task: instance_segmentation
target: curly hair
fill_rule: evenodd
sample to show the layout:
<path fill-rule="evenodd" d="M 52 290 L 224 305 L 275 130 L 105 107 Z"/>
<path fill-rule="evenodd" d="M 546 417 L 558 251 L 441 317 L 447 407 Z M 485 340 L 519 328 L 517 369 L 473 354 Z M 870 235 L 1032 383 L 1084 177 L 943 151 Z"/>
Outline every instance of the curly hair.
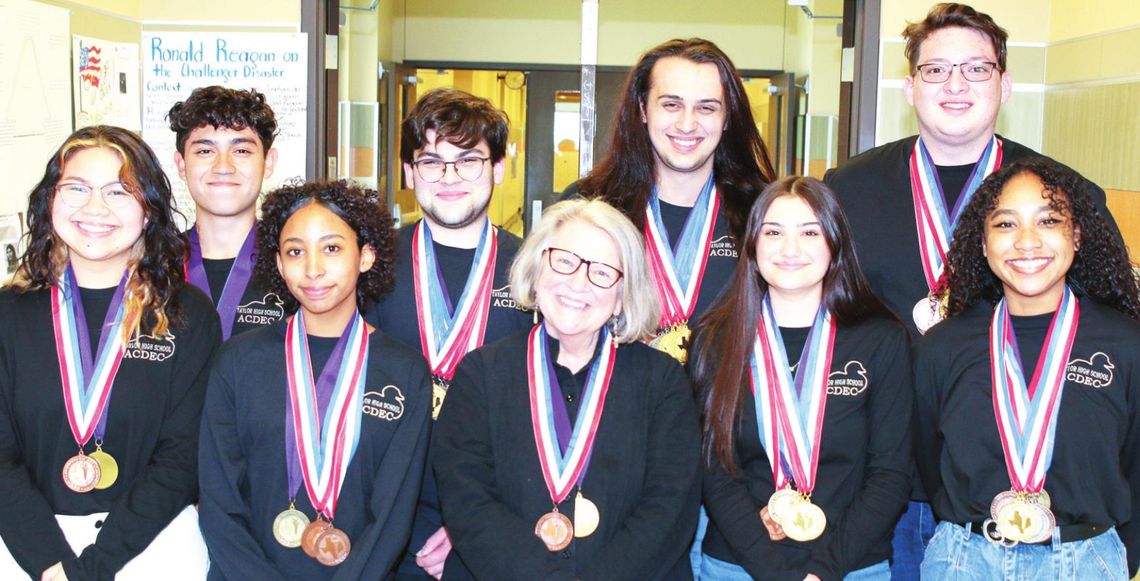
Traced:
<path fill-rule="evenodd" d="M 99 125 L 79 129 L 67 138 L 46 164 L 44 176 L 29 195 L 27 246 L 10 287 L 17 292 L 40 290 L 58 284 L 68 260 L 68 248 L 55 233 L 51 213 L 58 183 L 66 164 L 77 152 L 92 148 L 101 148 L 114 152 L 123 163 L 118 176 L 124 188 L 140 201 L 146 220 L 142 234 L 132 250 L 128 268 L 133 272 L 127 285 L 128 296 L 126 308 L 129 312 L 139 309 L 152 316 L 140 318 L 150 322 L 145 331 L 157 335 L 166 334 L 169 325 L 180 320 L 182 311 L 178 295 L 184 284 L 183 261 L 186 245 L 176 223 L 170 184 L 152 150 L 135 134 L 123 128 Z M 124 333 L 133 334 L 136 329 L 124 329 Z"/>
<path fill-rule="evenodd" d="M 262 216 L 257 226 L 257 256 L 253 274 L 258 282 L 282 298 L 287 312 L 294 312 L 300 304 L 291 293 L 277 266 L 277 257 L 280 250 L 280 235 L 289 218 L 303 207 L 315 203 L 329 210 L 346 223 L 355 233 L 359 249 L 370 245 L 376 256 L 371 268 L 360 275 L 356 285 L 357 306 L 363 312 L 393 286 L 397 239 L 388 210 L 380 201 L 376 191 L 349 184 L 342 181 L 289 182 L 268 194 L 261 208 Z"/>
<path fill-rule="evenodd" d="M 1066 281 L 1075 292 L 1119 311 L 1134 319 L 1140 319 L 1140 288 L 1126 249 L 1116 230 L 1108 225 L 1094 197 L 1095 186 L 1075 171 L 1051 159 L 1041 157 L 1021 161 L 1002 168 L 984 180 L 963 212 L 947 256 L 948 279 L 942 294 L 949 292 L 948 315 L 961 314 L 982 300 L 993 306 L 1003 297 L 1003 285 L 991 269 L 983 252 L 986 219 L 996 208 L 1000 195 L 1011 179 L 1023 175 L 1035 175 L 1044 185 L 1043 193 L 1053 211 L 1071 218 L 1080 235 L 1079 248 L 1066 275 Z"/>
<path fill-rule="evenodd" d="M 579 182 L 578 191 L 587 199 L 599 198 L 622 211 L 637 227 L 644 227 L 648 200 L 656 180 L 655 154 L 642 113 L 650 92 L 654 66 L 663 58 L 677 57 L 699 64 L 712 64 L 717 68 L 725 99 L 725 128 L 714 153 L 713 173 L 730 234 L 737 241 L 742 239 L 749 210 L 761 192 L 776 176 L 767 148 L 759 134 L 740 75 L 730 59 L 712 42 L 698 38 L 670 40 L 645 52 L 628 75 L 614 113 L 612 141 L 607 154 L 589 174 Z"/>
<path fill-rule="evenodd" d="M 234 130 L 250 128 L 258 135 L 266 152 L 271 148 L 278 130 L 278 125 L 274 112 L 267 102 L 265 95 L 254 89 L 240 90 L 218 86 L 195 88 L 187 100 L 175 103 L 166 116 L 170 128 L 176 134 L 176 147 L 179 154 L 185 155 L 185 144 L 193 130 L 208 125 L 215 128 L 223 127 Z"/>

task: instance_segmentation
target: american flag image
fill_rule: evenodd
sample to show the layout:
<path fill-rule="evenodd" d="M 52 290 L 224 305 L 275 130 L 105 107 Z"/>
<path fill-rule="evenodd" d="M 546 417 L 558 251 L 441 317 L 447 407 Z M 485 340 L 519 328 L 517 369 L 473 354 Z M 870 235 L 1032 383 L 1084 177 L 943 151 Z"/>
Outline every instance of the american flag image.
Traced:
<path fill-rule="evenodd" d="M 101 55 L 102 49 L 96 46 L 83 46 L 80 51 L 80 57 L 79 70 L 81 78 L 84 82 L 88 83 L 93 87 L 99 87 L 103 71 L 102 60 Z"/>

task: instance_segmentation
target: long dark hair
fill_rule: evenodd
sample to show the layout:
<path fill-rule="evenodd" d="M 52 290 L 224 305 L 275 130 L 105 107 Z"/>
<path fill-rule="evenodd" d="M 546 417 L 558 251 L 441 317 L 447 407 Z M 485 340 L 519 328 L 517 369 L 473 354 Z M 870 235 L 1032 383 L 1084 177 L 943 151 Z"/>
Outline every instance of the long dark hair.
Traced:
<path fill-rule="evenodd" d="M 1072 169 L 1047 158 L 1040 157 L 1021 161 L 1002 168 L 991 175 L 983 182 L 963 212 L 947 255 L 949 304 L 948 313 L 953 316 L 966 311 L 979 302 L 995 305 L 1004 295 L 1002 283 L 992 271 L 983 252 L 986 219 L 996 208 L 1001 193 L 1011 179 L 1026 173 L 1040 179 L 1052 210 L 1071 218 L 1073 225 L 1080 230 L 1080 246 L 1066 275 L 1066 281 L 1078 295 L 1085 296 L 1123 313 L 1131 318 L 1140 320 L 1140 301 L 1137 280 L 1125 246 L 1114 228 L 1110 228 L 1100 211 L 1094 197 L 1094 185 Z"/>
<path fill-rule="evenodd" d="M 849 226 L 833 192 L 819 180 L 809 177 L 789 176 L 771 184 L 762 193 L 749 214 L 739 259 L 730 284 L 712 306 L 697 322 L 694 356 L 689 364 L 703 417 L 705 459 L 711 464 L 714 457 L 730 472 L 734 472 L 733 441 L 745 395 L 748 391 L 750 358 L 754 343 L 763 300 L 769 287 L 757 268 L 756 245 L 765 215 L 774 201 L 782 196 L 793 196 L 805 201 L 818 220 L 831 257 L 823 282 L 822 300 L 838 326 L 849 326 L 874 317 L 895 318 L 872 291 L 859 266 Z"/>
<path fill-rule="evenodd" d="M 620 210 L 639 228 L 644 228 L 646 208 L 655 181 L 655 157 L 647 128 L 640 115 L 649 93 L 652 69 L 661 58 L 680 57 L 699 64 L 712 64 L 717 67 L 726 102 L 726 126 L 714 154 L 714 175 L 730 233 L 736 241 L 742 240 L 747 214 L 758 195 L 776 176 L 766 147 L 758 132 L 740 76 L 730 59 L 712 42 L 698 38 L 670 40 L 644 53 L 628 76 L 622 91 L 622 100 L 614 115 L 612 140 L 607 155 L 588 176 L 579 182 L 579 190 L 586 198 L 601 198 Z"/>
<path fill-rule="evenodd" d="M 43 289 L 58 283 L 68 260 L 67 246 L 54 234 L 51 209 L 64 165 L 77 152 L 92 148 L 103 148 L 115 153 L 123 162 L 118 176 L 124 188 L 140 200 L 146 220 L 142 233 L 132 252 L 129 268 L 133 270 L 127 289 L 130 294 L 125 308 L 129 311 L 140 309 L 145 315 L 140 323 L 147 332 L 157 335 L 165 334 L 170 324 L 179 322 L 182 308 L 177 294 L 184 285 L 183 260 L 186 246 L 175 220 L 170 184 L 152 150 L 133 132 L 118 127 L 99 125 L 82 128 L 73 133 L 49 159 L 42 178 L 29 195 L 27 247 L 11 285 L 17 292 Z M 135 329 L 125 329 L 129 334 Z"/>
<path fill-rule="evenodd" d="M 363 313 L 371 303 L 378 299 L 393 286 L 396 255 L 396 235 L 391 226 L 391 218 L 385 205 L 380 203 L 377 192 L 340 181 L 326 181 L 306 182 L 297 181 L 288 183 L 268 194 L 261 209 L 262 217 L 257 226 L 257 242 L 258 252 L 253 273 L 257 281 L 282 299 L 286 312 L 294 312 L 299 305 L 277 268 L 277 257 L 280 250 L 280 234 L 289 218 L 301 209 L 311 204 L 317 204 L 330 211 L 346 223 L 356 234 L 358 249 L 370 244 L 374 251 L 375 259 L 371 268 L 359 276 L 356 286 L 357 307 Z"/>

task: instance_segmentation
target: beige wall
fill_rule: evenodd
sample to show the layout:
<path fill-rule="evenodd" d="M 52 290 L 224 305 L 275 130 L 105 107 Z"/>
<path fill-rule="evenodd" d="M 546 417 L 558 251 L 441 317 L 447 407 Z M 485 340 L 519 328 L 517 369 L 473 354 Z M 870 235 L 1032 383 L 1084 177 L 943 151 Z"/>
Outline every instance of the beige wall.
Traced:
<path fill-rule="evenodd" d="M 395 58 L 404 60 L 491 63 L 575 64 L 579 62 L 580 15 L 581 3 L 577 0 L 505 0 L 494 2 L 477 2 L 457 0 L 396 0 L 393 28 Z M 698 3 L 685 0 L 660 0 L 654 3 L 612 0 L 599 3 L 598 65 L 630 66 L 647 49 L 668 38 L 700 36 L 716 42 L 741 69 L 784 70 L 784 24 L 789 13 L 784 0 L 707 0 Z"/>

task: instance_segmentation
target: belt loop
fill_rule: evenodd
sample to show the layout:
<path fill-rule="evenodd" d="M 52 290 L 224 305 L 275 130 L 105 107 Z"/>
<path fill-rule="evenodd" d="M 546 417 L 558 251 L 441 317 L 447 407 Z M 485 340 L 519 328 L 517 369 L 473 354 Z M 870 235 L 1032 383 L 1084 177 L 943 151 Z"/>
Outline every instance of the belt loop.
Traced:
<path fill-rule="evenodd" d="M 1061 535 L 1061 525 L 1055 525 L 1052 532 L 1052 536 L 1051 545 L 1054 552 L 1060 551 L 1062 546 Z"/>
<path fill-rule="evenodd" d="M 965 541 L 969 542 L 973 533 L 973 522 L 967 522 L 964 526 L 963 533 L 963 537 L 962 537 Z"/>

